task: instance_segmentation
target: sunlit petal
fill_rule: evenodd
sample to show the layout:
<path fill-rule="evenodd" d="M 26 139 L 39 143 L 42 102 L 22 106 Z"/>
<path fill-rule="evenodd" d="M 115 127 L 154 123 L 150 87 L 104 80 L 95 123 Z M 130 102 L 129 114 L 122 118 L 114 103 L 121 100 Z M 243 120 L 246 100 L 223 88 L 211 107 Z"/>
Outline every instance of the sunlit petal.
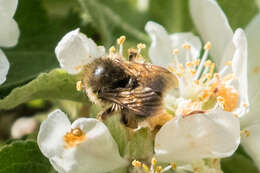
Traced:
<path fill-rule="evenodd" d="M 18 26 L 15 20 L 13 19 L 8 19 L 5 17 L 1 15 L 0 16 L 1 25 L 0 30 L 0 47 L 8 47 L 15 46 L 17 44 L 20 33 Z"/>
<path fill-rule="evenodd" d="M 95 42 L 92 40 L 86 37 L 84 34 L 80 33 L 79 29 L 75 29 L 64 36 L 58 44 L 56 48 L 55 47 L 55 52 L 61 67 L 67 71 L 68 73 L 75 74 L 79 72 L 84 65 L 89 63 L 93 61 L 95 58 L 99 58 L 105 54 L 105 48 L 102 46 L 97 46 Z"/>
<path fill-rule="evenodd" d="M 255 162 L 255 164 L 260 170 L 260 147 L 259 143 L 260 139 L 260 125 L 259 123 L 250 126 L 243 130 L 247 130 L 249 132 L 249 136 L 243 135 L 242 139 L 241 140 L 242 145 L 246 151 L 251 157 Z"/>
<path fill-rule="evenodd" d="M 37 140 L 39 147 L 43 154 L 47 157 L 53 157 L 63 152 L 64 148 L 63 136 L 70 130 L 71 123 L 65 114 L 59 110 L 55 110 L 55 111 L 51 113 L 48 117 L 41 125 Z"/>
<path fill-rule="evenodd" d="M 221 65 L 222 61 L 226 62 L 225 61 L 229 60 L 227 59 L 226 58 L 231 58 L 233 54 L 232 45 L 231 43 L 233 34 L 232 30 L 224 13 L 219 6 L 215 0 L 190 0 L 190 10 L 193 21 L 200 34 L 203 39 L 204 42 L 210 41 L 212 43 L 212 47 L 210 51 L 210 53 L 212 56 L 218 67 L 222 66 Z"/>
<path fill-rule="evenodd" d="M 0 48 L 0 85 L 5 82 L 7 74 L 8 74 L 9 68 L 10 65 L 8 60 L 2 50 Z"/>
<path fill-rule="evenodd" d="M 183 161 L 192 161 L 201 159 L 206 158 L 218 158 L 227 157 L 233 154 L 239 144 L 240 140 L 240 132 L 239 119 L 229 112 L 225 112 L 221 110 L 216 111 L 207 113 L 208 114 L 197 114 L 191 115 L 187 117 L 182 117 L 171 120 L 164 125 L 157 134 L 155 140 L 155 150 L 156 156 L 159 160 L 164 162 Z"/>

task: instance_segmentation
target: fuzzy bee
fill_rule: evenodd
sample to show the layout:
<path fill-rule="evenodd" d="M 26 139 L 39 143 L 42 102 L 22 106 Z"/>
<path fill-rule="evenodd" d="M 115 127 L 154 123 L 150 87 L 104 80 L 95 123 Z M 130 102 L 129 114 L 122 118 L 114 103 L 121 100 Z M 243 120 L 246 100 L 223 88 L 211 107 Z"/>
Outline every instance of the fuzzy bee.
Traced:
<path fill-rule="evenodd" d="M 105 105 L 109 105 L 110 106 L 99 114 L 100 118 L 104 119 L 114 111 L 121 111 L 121 120 L 127 127 L 136 128 L 139 120 L 156 115 L 163 112 L 163 95 L 169 90 L 177 87 L 178 83 L 177 78 L 165 68 L 146 63 L 139 63 L 135 61 L 138 54 L 134 50 L 129 53 L 129 61 L 126 61 L 120 54 L 116 54 L 113 56 L 106 55 L 100 58 L 96 59 L 91 63 L 85 66 L 83 71 L 84 77 L 82 82 L 86 92 L 91 101 Z"/>

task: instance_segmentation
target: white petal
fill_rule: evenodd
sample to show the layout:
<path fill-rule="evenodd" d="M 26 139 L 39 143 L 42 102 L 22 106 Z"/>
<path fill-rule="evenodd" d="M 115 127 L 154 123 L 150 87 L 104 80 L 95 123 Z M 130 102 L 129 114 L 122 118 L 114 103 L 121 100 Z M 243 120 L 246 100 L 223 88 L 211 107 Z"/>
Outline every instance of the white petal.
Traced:
<path fill-rule="evenodd" d="M 248 94 L 248 90 L 247 71 L 247 61 L 248 57 L 247 50 L 247 41 L 246 36 L 243 30 L 241 29 L 237 29 L 235 32 L 233 39 L 234 47 L 235 45 L 235 50 L 233 59 L 232 64 L 232 70 L 238 79 L 234 81 L 234 86 L 238 89 L 240 98 L 240 107 L 241 111 L 239 111 L 239 117 L 243 116 L 246 112 L 247 114 L 247 107 L 243 106 L 245 104 L 249 106 Z"/>
<path fill-rule="evenodd" d="M 260 124 L 254 124 L 256 125 L 252 125 L 246 128 L 249 132 L 251 134 L 247 137 L 243 135 L 242 139 L 241 140 L 242 145 L 246 151 L 251 157 L 255 162 L 255 163 L 259 170 L 260 168 L 260 147 L 259 143 L 260 139 Z"/>
<path fill-rule="evenodd" d="M 191 45 L 190 58 L 194 59 L 199 57 L 201 47 L 201 43 L 198 37 L 195 36 L 191 33 L 180 33 L 169 35 L 168 34 L 166 30 L 159 24 L 151 21 L 146 24 L 145 29 L 151 38 L 152 42 L 150 47 L 149 50 L 149 55 L 151 59 L 152 63 L 166 68 L 173 62 L 173 55 L 172 53 L 173 49 L 179 49 L 180 53 L 180 57 L 186 57 L 186 55 L 187 51 L 183 48 L 182 47 L 183 44 L 187 44 Z M 181 63 L 185 63 L 186 59 L 180 59 Z"/>
<path fill-rule="evenodd" d="M 41 124 L 37 139 L 38 144 L 40 149 L 45 156 L 49 158 L 53 157 L 63 152 L 64 148 L 63 136 L 70 130 L 70 126 L 71 126 L 70 122 L 66 115 L 61 111 L 59 110 L 55 110 L 54 112 L 50 113 L 47 119 Z"/>
<path fill-rule="evenodd" d="M 149 55 L 151 60 L 153 64 L 161 66 L 167 68 L 167 67 L 171 62 L 172 64 L 173 58 L 172 51 L 171 40 L 166 30 L 160 24 L 150 21 L 146 24 L 145 29 L 145 30 L 149 35 L 152 41 L 152 42 L 149 49 Z"/>
<path fill-rule="evenodd" d="M 197 114 L 182 118 L 176 118 L 166 123 L 160 130 L 157 134 L 155 140 L 155 150 L 156 156 L 159 161 L 167 162 L 180 161 L 192 161 L 199 160 L 205 158 L 218 158 L 227 157 L 233 154 L 233 153 L 237 148 L 239 144 L 240 140 L 240 132 L 239 119 L 234 117 L 232 113 L 221 111 L 223 110 L 218 110 L 215 112 L 211 112 L 207 114 Z"/>
<path fill-rule="evenodd" d="M 80 72 L 82 66 L 91 62 L 96 58 L 98 58 L 104 55 L 105 53 L 105 48 L 102 46 L 97 46 L 95 42 L 92 40 L 86 37 L 84 34 L 80 33 L 79 29 L 75 29 L 64 36 L 58 44 L 56 48 L 55 47 L 55 52 L 61 67 L 67 71 L 68 73 L 75 74 L 79 72 Z"/>
<path fill-rule="evenodd" d="M 108 172 L 121 167 L 127 166 L 128 162 L 119 155 L 118 147 L 106 126 L 101 122 L 96 119 L 88 118 L 82 118 L 77 120 L 72 124 L 72 129 L 77 127 L 81 129 L 86 133 L 87 139 L 86 141 L 78 145 L 74 153 L 75 158 L 81 166 L 73 168 L 72 172 L 83 172 L 87 170 L 92 173 L 97 173 Z"/>
<path fill-rule="evenodd" d="M 2 50 L 0 48 L 0 85 L 5 82 L 7 74 L 8 74 L 9 68 L 10 65 L 8 60 Z"/>
<path fill-rule="evenodd" d="M 212 43 L 212 47 L 210 51 L 210 53 L 212 56 L 218 67 L 220 66 L 222 59 L 228 57 L 232 57 L 233 53 L 232 49 L 232 45 L 230 45 L 232 38 L 233 35 L 232 30 L 224 13 L 218 5 L 215 0 L 190 0 L 190 10 L 193 21 L 202 37 L 204 42 L 210 41 Z M 228 60 L 227 58 L 225 61 Z"/>
<path fill-rule="evenodd" d="M 254 97 L 255 93 L 260 92 L 260 51 L 259 47 L 260 41 L 260 14 L 258 14 L 251 22 L 246 29 L 246 33 L 248 41 L 248 52 L 249 56 L 248 65 L 248 72 L 249 90 L 249 97 L 250 99 Z"/>
<path fill-rule="evenodd" d="M 13 17 L 17 7 L 18 1 L 19 0 L 0 0 L 0 14 L 10 19 L 11 18 Z M 1 25 L 2 27 L 2 24 Z"/>
<path fill-rule="evenodd" d="M 20 117 L 22 118 L 18 118 L 12 125 L 11 130 L 11 134 L 12 138 L 20 138 L 24 136 L 25 135 L 27 135 L 33 133 L 33 131 L 35 131 L 37 127 L 37 120 L 35 118 L 29 117 Z"/>
<path fill-rule="evenodd" d="M 257 93 L 256 93 L 254 97 L 250 101 L 250 108 L 249 106 L 250 111 L 244 116 L 240 118 L 241 127 L 244 128 L 250 125 L 255 123 L 259 123 L 260 125 L 260 115 L 259 117 L 260 113 L 260 92 L 259 92 Z"/>
<path fill-rule="evenodd" d="M 1 15 L 0 16 L 1 25 L 0 30 L 0 47 L 8 47 L 15 46 L 17 44 L 20 32 L 17 24 L 15 20 L 13 19 L 9 19 Z"/>

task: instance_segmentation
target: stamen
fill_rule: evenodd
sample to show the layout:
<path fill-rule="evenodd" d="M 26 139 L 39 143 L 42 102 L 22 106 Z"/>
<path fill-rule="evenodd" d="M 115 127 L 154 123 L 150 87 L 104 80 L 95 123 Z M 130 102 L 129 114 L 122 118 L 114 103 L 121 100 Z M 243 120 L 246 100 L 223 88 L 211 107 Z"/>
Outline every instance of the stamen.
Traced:
<path fill-rule="evenodd" d="M 224 64 L 227 66 L 232 66 L 232 61 L 228 61 Z"/>
<path fill-rule="evenodd" d="M 142 43 L 140 43 L 137 45 L 138 51 L 137 53 L 140 54 L 142 49 L 146 48 L 146 45 Z"/>
<path fill-rule="evenodd" d="M 247 138 L 248 137 L 251 135 L 249 131 L 246 129 L 244 130 L 243 131 Z"/>
<path fill-rule="evenodd" d="M 187 53 L 186 51 L 186 62 L 190 61 L 190 52 L 191 46 L 188 44 L 183 44 L 182 46 L 185 50 L 186 48 Z"/>
<path fill-rule="evenodd" d="M 198 66 L 200 63 L 200 59 L 196 59 L 194 62 L 195 66 Z"/>
<path fill-rule="evenodd" d="M 156 173 L 162 173 L 162 167 L 161 166 L 157 166 L 155 170 Z"/>
<path fill-rule="evenodd" d="M 109 53 L 111 55 L 115 54 L 116 50 L 114 46 L 112 46 L 111 48 L 110 46 Z"/>
<path fill-rule="evenodd" d="M 173 52 L 172 52 L 174 56 L 174 62 L 175 60 L 174 64 L 179 64 L 178 56 L 179 52 L 179 49 L 173 49 Z"/>
<path fill-rule="evenodd" d="M 204 46 L 204 49 L 208 51 L 211 49 L 211 42 L 207 42 Z"/>
<path fill-rule="evenodd" d="M 117 44 L 121 47 L 119 48 L 119 52 L 122 56 L 123 52 L 123 45 L 126 39 L 126 37 L 125 36 L 121 36 L 118 40 L 117 38 Z"/>
<path fill-rule="evenodd" d="M 83 87 L 83 85 L 82 81 L 78 81 L 76 84 L 76 87 L 77 91 L 82 91 Z"/>
<path fill-rule="evenodd" d="M 64 141 L 66 145 L 65 146 L 65 150 L 66 148 L 70 148 L 74 147 L 79 144 L 85 141 L 86 139 L 87 141 L 87 137 L 84 133 L 80 128 L 74 128 L 76 129 L 71 129 L 71 131 L 66 133 L 63 138 Z"/>
<path fill-rule="evenodd" d="M 174 49 L 173 51 L 173 55 L 178 55 L 179 53 L 179 49 Z"/>
<path fill-rule="evenodd" d="M 148 166 L 146 164 L 142 164 L 142 167 L 145 173 L 150 173 Z"/>
<path fill-rule="evenodd" d="M 230 112 L 231 112 L 235 109 L 237 108 L 239 101 L 239 95 L 235 89 L 231 87 L 226 87 L 225 85 L 221 84 L 218 88 L 217 96 L 218 94 L 218 96 L 223 98 L 223 102 L 224 110 Z"/>
<path fill-rule="evenodd" d="M 156 165 L 157 160 L 153 157 L 151 161 L 151 163 L 153 166 Z"/>
<path fill-rule="evenodd" d="M 176 163 L 172 162 L 174 163 L 171 163 L 171 167 L 174 171 L 178 168 L 177 167 Z"/>
<path fill-rule="evenodd" d="M 139 168 L 143 167 L 142 166 L 142 163 L 140 161 L 134 160 L 133 159 L 132 164 L 133 166 Z"/>
<path fill-rule="evenodd" d="M 207 42 L 204 47 L 205 50 L 203 55 L 202 58 L 202 59 L 198 68 L 195 79 L 197 80 L 199 77 L 202 71 L 203 66 L 208 56 L 209 51 L 211 47 L 211 43 L 209 42 Z"/>

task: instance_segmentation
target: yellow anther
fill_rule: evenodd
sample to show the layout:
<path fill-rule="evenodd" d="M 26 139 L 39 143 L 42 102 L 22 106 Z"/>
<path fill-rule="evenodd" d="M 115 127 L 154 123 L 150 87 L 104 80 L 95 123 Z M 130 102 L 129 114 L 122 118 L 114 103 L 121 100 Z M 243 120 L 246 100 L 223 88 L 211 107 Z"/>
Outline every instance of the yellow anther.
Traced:
<path fill-rule="evenodd" d="M 243 107 L 247 107 L 249 106 L 245 103 L 243 103 L 242 105 Z"/>
<path fill-rule="evenodd" d="M 153 165 L 156 165 L 157 160 L 153 157 L 151 161 L 152 166 Z"/>
<path fill-rule="evenodd" d="M 81 64 L 80 66 L 75 66 L 74 69 L 78 71 L 82 68 Z"/>
<path fill-rule="evenodd" d="M 175 55 L 179 54 L 179 49 L 174 49 L 173 51 L 173 55 Z"/>
<path fill-rule="evenodd" d="M 217 73 L 215 73 L 214 76 L 215 79 L 220 80 L 220 75 Z"/>
<path fill-rule="evenodd" d="M 188 43 L 184 44 L 181 46 L 185 49 L 189 50 L 191 48 L 190 44 L 186 44 Z"/>
<path fill-rule="evenodd" d="M 233 73 L 229 74 L 228 75 L 224 77 L 224 81 L 228 81 L 235 78 L 235 74 Z"/>
<path fill-rule="evenodd" d="M 194 75 L 195 75 L 197 71 L 195 70 L 197 69 L 191 69 L 191 74 Z"/>
<path fill-rule="evenodd" d="M 134 160 L 133 159 L 132 164 L 133 166 L 139 168 L 143 167 L 142 166 L 142 163 L 140 161 Z"/>
<path fill-rule="evenodd" d="M 209 74 L 210 73 L 212 76 L 215 68 L 215 63 L 211 63 L 210 70 Z"/>
<path fill-rule="evenodd" d="M 162 167 L 161 166 L 157 166 L 155 170 L 156 173 L 162 173 Z"/>
<path fill-rule="evenodd" d="M 186 65 L 186 67 L 192 67 L 194 64 L 191 62 L 187 62 Z"/>
<path fill-rule="evenodd" d="M 137 48 L 139 49 L 143 49 L 146 48 L 146 45 L 142 43 L 138 43 L 140 44 L 137 44 Z"/>
<path fill-rule="evenodd" d="M 178 168 L 177 167 L 176 163 L 172 162 L 174 163 L 171 163 L 171 167 L 174 171 Z"/>
<path fill-rule="evenodd" d="M 197 67 L 200 63 L 200 59 L 196 59 L 194 62 L 194 63 Z"/>
<path fill-rule="evenodd" d="M 194 82 L 197 86 L 198 85 L 200 84 L 198 80 L 194 80 Z"/>
<path fill-rule="evenodd" d="M 71 129 L 71 131 L 66 133 L 63 138 L 64 141 L 66 145 L 65 144 L 65 148 L 69 148 L 74 147 L 79 144 L 86 140 L 87 138 L 87 137 L 84 133 L 80 128 L 73 128 L 75 129 Z"/>
<path fill-rule="evenodd" d="M 232 61 L 227 61 L 225 64 L 225 65 L 230 66 L 232 66 Z"/>
<path fill-rule="evenodd" d="M 249 137 L 250 136 L 250 132 L 246 129 L 244 130 L 243 131 L 246 137 Z"/>
<path fill-rule="evenodd" d="M 76 87 L 77 91 L 82 91 L 82 90 L 83 86 L 82 88 L 83 84 L 82 81 L 78 81 L 76 84 Z"/>
<path fill-rule="evenodd" d="M 146 164 L 142 164 L 142 167 L 145 173 L 150 173 L 150 171 L 147 165 Z"/>
<path fill-rule="evenodd" d="M 211 44 L 212 43 L 208 42 L 204 45 L 204 49 L 206 50 L 210 50 L 211 48 Z"/>
<path fill-rule="evenodd" d="M 224 100 L 223 104 L 224 108 L 225 111 L 232 112 L 233 110 L 237 108 L 239 101 L 239 95 L 237 91 L 233 88 L 231 87 L 227 87 L 224 85 L 220 85 L 218 88 L 217 95 L 223 98 Z"/>
<path fill-rule="evenodd" d="M 217 99 L 218 102 L 222 104 L 224 104 L 224 100 L 225 101 L 223 97 L 222 96 L 218 96 Z"/>
<path fill-rule="evenodd" d="M 181 64 L 178 65 L 179 70 L 184 71 L 185 69 L 183 65 Z"/>
<path fill-rule="evenodd" d="M 115 54 L 116 50 L 116 49 L 113 45 L 111 48 L 110 46 L 109 53 L 110 54 Z"/>
<path fill-rule="evenodd" d="M 210 67 L 212 62 L 209 60 L 207 60 L 204 64 L 205 67 Z"/>
<path fill-rule="evenodd" d="M 117 38 L 117 44 L 120 45 L 121 45 L 125 42 L 126 38 L 125 36 L 121 36 L 118 40 Z"/>

